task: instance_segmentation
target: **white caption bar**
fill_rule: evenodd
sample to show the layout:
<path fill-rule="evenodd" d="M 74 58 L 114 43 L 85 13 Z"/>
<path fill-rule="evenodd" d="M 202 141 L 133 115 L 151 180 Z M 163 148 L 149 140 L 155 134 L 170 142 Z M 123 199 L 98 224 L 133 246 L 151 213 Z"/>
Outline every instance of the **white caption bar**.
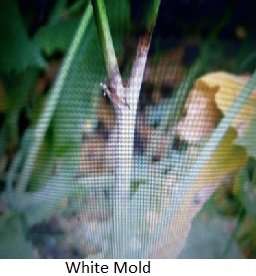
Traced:
<path fill-rule="evenodd" d="M 256 260 L 166 260 L 138 260 L 134 259 L 130 260 L 29 260 L 25 259 L 19 260 L 2 260 L 0 262 L 0 275 L 14 275 L 39 276 L 52 275 L 56 276 L 71 275 L 122 275 L 138 275 L 163 276 L 180 275 L 213 276 L 227 274 L 234 276 L 244 274 L 255 275 Z"/>

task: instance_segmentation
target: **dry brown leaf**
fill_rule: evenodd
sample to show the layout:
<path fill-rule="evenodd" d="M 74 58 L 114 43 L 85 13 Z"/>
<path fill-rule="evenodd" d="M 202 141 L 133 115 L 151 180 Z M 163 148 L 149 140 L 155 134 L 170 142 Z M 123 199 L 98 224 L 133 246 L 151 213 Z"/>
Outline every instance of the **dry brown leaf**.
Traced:
<path fill-rule="evenodd" d="M 190 93 L 185 105 L 186 116 L 180 121 L 177 128 L 178 134 L 182 140 L 185 140 L 192 143 L 197 142 L 209 136 L 213 129 L 216 125 L 220 117 L 220 113 L 216 106 L 215 101 L 215 94 L 219 87 L 208 87 L 203 81 L 202 83 L 199 78 L 195 83 L 193 88 Z"/>
<path fill-rule="evenodd" d="M 224 116 L 238 96 L 240 92 L 246 84 L 249 78 L 248 76 L 237 76 L 224 72 L 215 72 L 204 75 L 196 80 L 185 105 L 186 116 L 182 119 L 178 125 L 178 133 L 182 139 L 192 143 L 197 142 L 209 136 L 213 129 L 216 125 L 220 117 L 219 109 Z M 247 130 L 251 119 L 256 114 L 256 89 L 254 89 L 250 97 L 233 122 L 232 125 L 238 132 L 238 137 Z"/>

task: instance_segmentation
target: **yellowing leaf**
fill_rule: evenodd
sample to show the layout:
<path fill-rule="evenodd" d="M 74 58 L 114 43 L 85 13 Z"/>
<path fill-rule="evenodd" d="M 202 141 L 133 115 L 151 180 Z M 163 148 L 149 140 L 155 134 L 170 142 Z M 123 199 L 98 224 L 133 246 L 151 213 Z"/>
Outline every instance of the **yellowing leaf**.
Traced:
<path fill-rule="evenodd" d="M 237 132 L 232 128 L 230 128 L 222 140 L 220 144 L 202 171 L 197 179 L 198 187 L 202 184 L 211 183 L 216 181 L 220 181 L 226 176 L 232 172 L 237 170 L 246 164 L 247 160 L 247 156 L 246 151 L 243 147 L 233 144 L 233 143 L 237 136 Z"/>
<path fill-rule="evenodd" d="M 224 72 L 217 72 L 213 73 L 209 73 L 198 79 L 206 85 L 204 86 L 214 89 L 218 89 L 215 95 L 215 99 L 217 107 L 225 114 L 238 96 L 241 91 L 248 81 L 248 77 L 242 76 L 237 76 Z M 248 127 L 250 123 L 251 118 L 256 114 L 256 89 L 254 89 L 251 95 L 231 125 L 238 131 L 238 136 L 240 136 Z"/>
<path fill-rule="evenodd" d="M 189 232 L 191 228 L 191 224 L 194 218 L 205 203 L 215 191 L 222 182 L 225 177 L 231 173 L 241 168 L 247 161 L 246 150 L 242 147 L 233 144 L 233 143 L 237 136 L 236 130 L 230 127 L 226 134 L 212 156 L 205 166 L 184 197 L 181 202 L 178 203 L 179 207 L 169 222 L 162 236 L 164 238 L 160 240 L 156 248 L 158 248 L 157 252 L 153 252 L 152 256 L 153 258 L 161 256 L 161 258 L 177 258 L 184 246 Z M 182 187 L 184 187 L 184 183 L 178 181 L 167 175 L 166 184 L 173 185 L 172 189 L 173 195 L 182 193 Z M 152 219 L 159 220 L 157 213 L 151 213 Z M 172 242 L 172 246 L 170 246 L 170 241 Z"/>

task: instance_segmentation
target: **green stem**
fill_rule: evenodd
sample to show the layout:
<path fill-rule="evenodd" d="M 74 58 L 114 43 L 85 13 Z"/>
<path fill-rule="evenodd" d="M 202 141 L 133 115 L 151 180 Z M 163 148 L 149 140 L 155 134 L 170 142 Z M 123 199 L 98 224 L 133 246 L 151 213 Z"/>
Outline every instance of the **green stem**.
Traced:
<path fill-rule="evenodd" d="M 161 1 L 162 0 L 152 0 L 150 4 L 146 20 L 146 30 L 148 33 L 152 33 L 154 29 L 156 22 L 156 21 L 158 14 L 159 8 Z"/>
<path fill-rule="evenodd" d="M 31 146 L 25 161 L 25 163 L 17 183 L 17 187 L 16 189 L 17 193 L 23 192 L 25 191 L 31 174 L 33 169 L 33 166 L 36 160 L 40 147 L 53 115 L 55 110 L 63 88 L 65 83 L 66 78 L 69 73 L 69 70 L 71 66 L 75 56 L 83 38 L 89 22 L 92 16 L 92 6 L 89 4 L 82 18 L 78 29 L 74 37 L 74 39 L 62 66 L 58 77 L 47 99 L 45 106 L 41 115 L 34 130 L 33 144 Z"/>
<path fill-rule="evenodd" d="M 117 61 L 114 48 L 107 17 L 105 3 L 104 5 L 104 0 L 91 0 L 92 6 L 93 6 L 94 18 L 95 18 L 99 36 L 103 50 L 104 59 L 105 61 L 108 78 L 111 79 L 118 76 L 118 80 L 121 84 L 121 79 L 120 75 Z"/>

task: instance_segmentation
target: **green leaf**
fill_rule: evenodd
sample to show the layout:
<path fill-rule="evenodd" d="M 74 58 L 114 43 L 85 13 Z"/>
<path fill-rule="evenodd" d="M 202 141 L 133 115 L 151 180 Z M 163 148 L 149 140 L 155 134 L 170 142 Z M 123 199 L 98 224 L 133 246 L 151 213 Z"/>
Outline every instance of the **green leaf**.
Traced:
<path fill-rule="evenodd" d="M 116 56 L 119 56 L 121 53 L 124 38 L 127 35 L 131 25 L 130 22 L 130 5 L 129 1 L 125 0 L 121 1 L 117 0 L 107 0 L 109 1 L 105 1 L 108 18 L 111 34 L 113 38 L 113 42 L 116 53 Z"/>
<path fill-rule="evenodd" d="M 153 30 L 156 23 L 156 21 L 161 0 L 151 0 L 150 3 L 146 20 L 146 27 L 147 31 L 151 33 Z"/>
<path fill-rule="evenodd" d="M 34 169 L 32 173 L 31 178 L 29 182 L 29 186 L 28 190 L 32 192 L 33 191 L 37 191 L 42 188 L 43 188 L 52 175 L 56 166 L 56 160 L 53 150 L 51 142 L 51 135 L 48 130 L 47 135 L 40 148 L 38 155 L 38 157 L 34 165 Z"/>
<path fill-rule="evenodd" d="M 129 1 L 125 0 L 124 1 L 114 0 L 109 0 L 104 2 L 106 2 L 106 7 L 108 19 L 111 31 L 111 34 L 114 36 L 122 34 L 123 36 L 126 35 L 129 29 L 130 25 L 130 5 Z"/>
<path fill-rule="evenodd" d="M 87 1 L 82 0 L 74 2 L 71 6 L 67 7 L 67 0 L 58 0 L 55 4 L 48 19 L 48 24 L 44 26 L 41 26 L 35 36 L 35 40 L 40 46 L 43 50 L 47 56 L 51 56 L 56 52 L 60 52 L 64 53 L 67 51 L 70 44 L 72 42 L 73 36 L 77 28 L 81 18 L 80 14 L 83 9 L 88 5 Z"/>
<path fill-rule="evenodd" d="M 255 172 L 256 166 L 256 161 L 251 158 L 250 157 L 249 161 L 245 167 L 238 174 L 236 178 L 235 192 L 240 201 L 248 213 L 253 216 L 256 216 L 256 183 L 255 178 L 256 174 Z"/>
<path fill-rule="evenodd" d="M 242 190 L 240 197 L 240 199 L 242 203 L 245 207 L 248 213 L 255 217 L 256 215 L 256 186 L 251 183 L 247 181 L 243 183 Z"/>
<path fill-rule="evenodd" d="M 25 225 L 24 224 L 21 216 L 17 213 L 11 213 L 4 215 L 0 216 L 0 258 L 10 258 L 12 259 L 17 258 L 21 259 L 26 258 L 34 258 L 33 249 L 32 243 L 26 239 Z"/>
<path fill-rule="evenodd" d="M 25 26 L 20 15 L 16 1 L 1 1 L 0 4 L 1 15 L 0 20 L 0 35 L 1 39 L 0 48 L 0 71 L 5 73 L 9 73 L 12 71 L 19 73 L 26 69 L 28 67 L 37 67 L 41 68 L 46 65 L 45 61 L 42 56 L 39 48 L 28 36 L 26 32 Z"/>
<path fill-rule="evenodd" d="M 76 17 L 72 18 L 62 19 L 53 25 L 49 25 L 41 27 L 37 33 L 35 37 L 35 40 L 45 52 L 48 56 L 52 55 L 55 52 L 59 51 L 65 53 L 68 48 L 72 40 L 74 34 L 76 30 L 79 23 L 80 19 L 79 17 Z"/>
<path fill-rule="evenodd" d="M 59 101 L 51 126 L 53 130 L 53 140 L 54 144 L 53 149 L 58 155 L 62 155 L 71 150 L 74 151 L 78 151 L 81 144 L 85 120 L 94 122 L 97 117 L 97 112 L 99 97 L 101 94 L 99 84 L 104 78 L 105 67 L 103 61 L 100 48 L 96 34 L 96 30 L 94 26 L 91 27 L 81 44 L 82 45 L 74 58 L 74 62 L 71 66 L 69 75 L 67 76 L 60 100 Z"/>
<path fill-rule="evenodd" d="M 16 146 L 18 142 L 19 138 L 19 118 L 21 110 L 26 108 L 28 104 L 29 97 L 31 92 L 34 87 L 38 74 L 38 70 L 35 70 L 35 68 L 29 68 L 22 74 L 17 77 L 14 82 L 13 86 L 10 90 L 6 91 L 6 95 L 8 106 L 6 113 L 6 117 L 4 122 L 0 131 L 0 136 L 1 144 L 6 146 L 12 144 L 12 146 Z M 0 156 L 1 153 L 3 149 L 0 150 Z"/>
<path fill-rule="evenodd" d="M 15 193 L 11 199 L 12 208 L 20 212 L 24 215 L 29 226 L 30 227 L 37 223 L 41 222 L 45 219 L 47 219 L 51 216 L 53 212 L 60 204 L 60 200 L 65 197 L 71 192 L 72 186 L 72 179 L 69 172 L 64 172 L 58 176 L 54 176 L 49 179 L 45 187 L 35 192 L 27 192 Z"/>
<path fill-rule="evenodd" d="M 61 68 L 58 76 L 54 84 L 47 97 L 46 102 L 38 121 L 34 129 L 34 134 L 33 141 L 27 154 L 23 167 L 16 185 L 16 189 L 18 193 L 26 190 L 28 182 L 32 172 L 33 168 L 32 163 L 33 165 L 38 157 L 38 153 L 41 145 L 45 137 L 46 133 L 49 128 L 49 124 L 52 122 L 52 118 L 59 102 L 59 100 L 62 94 L 62 91 L 66 84 L 67 79 L 72 76 L 74 80 L 74 75 L 70 75 L 76 70 L 69 70 L 73 69 L 76 63 L 74 62 L 75 58 L 80 58 L 76 55 L 81 52 L 81 43 L 85 37 L 84 36 L 85 31 L 89 29 L 86 27 L 88 27 L 92 13 L 92 7 L 89 5 L 85 12 L 78 29 L 76 33 L 72 44 L 65 59 Z M 72 110 L 70 118 L 72 119 L 72 113 L 75 110 Z M 70 107 L 71 103 L 68 103 Z"/>
<path fill-rule="evenodd" d="M 256 146 L 255 142 L 256 132 L 256 118 L 254 115 L 254 117 L 251 121 L 249 128 L 247 130 L 242 136 L 237 139 L 236 140 L 236 144 L 243 146 L 244 146 L 247 151 L 247 154 L 252 157 L 256 158 Z"/>
<path fill-rule="evenodd" d="M 68 0 L 59 0 L 57 1 L 56 1 L 53 8 L 51 9 L 50 14 L 48 18 L 48 24 L 54 24 L 58 22 L 61 17 L 64 17 L 65 9 L 65 8 L 67 5 Z"/>

